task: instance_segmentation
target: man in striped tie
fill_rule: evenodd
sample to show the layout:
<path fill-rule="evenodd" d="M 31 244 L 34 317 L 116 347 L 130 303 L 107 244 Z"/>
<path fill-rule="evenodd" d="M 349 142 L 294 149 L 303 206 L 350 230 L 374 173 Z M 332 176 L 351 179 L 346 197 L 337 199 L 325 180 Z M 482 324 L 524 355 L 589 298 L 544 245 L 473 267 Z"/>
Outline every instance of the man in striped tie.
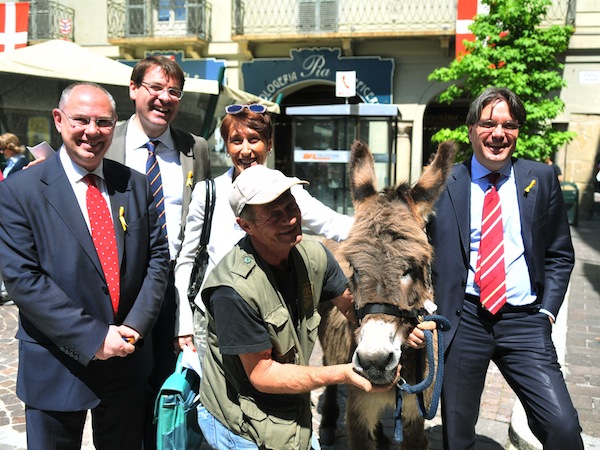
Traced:
<path fill-rule="evenodd" d="M 581 428 L 560 368 L 551 335 L 552 327 L 563 301 L 574 262 L 574 255 L 567 216 L 559 183 L 553 169 L 546 164 L 513 158 L 520 128 L 526 121 L 526 112 L 520 99 L 510 90 L 503 88 L 488 88 L 472 103 L 466 121 L 474 156 L 456 166 L 436 207 L 436 215 L 429 225 L 429 231 L 436 254 L 432 275 L 438 312 L 450 320 L 453 327 L 445 335 L 448 343 L 442 401 L 444 449 L 474 449 L 480 400 L 490 359 L 495 363 L 523 403 L 531 430 L 547 449 L 582 449 Z"/>
<path fill-rule="evenodd" d="M 171 124 L 178 114 L 182 102 L 185 77 L 181 67 L 173 60 L 164 56 L 150 55 L 137 63 L 132 72 L 130 83 L 130 98 L 135 102 L 135 113 L 124 123 L 116 127 L 113 141 L 105 157 L 122 163 L 147 176 L 154 196 L 164 234 L 168 238 L 170 255 L 172 261 L 169 279 L 160 314 L 153 330 L 154 368 L 149 380 L 147 431 L 144 441 L 144 450 L 152 450 L 155 446 L 155 427 L 152 422 L 155 396 L 166 378 L 173 372 L 175 364 L 174 339 L 180 334 L 176 327 L 176 306 L 173 267 L 181 246 L 184 226 L 193 187 L 197 181 L 202 180 L 209 175 L 208 145 L 205 139 L 174 127 Z"/>

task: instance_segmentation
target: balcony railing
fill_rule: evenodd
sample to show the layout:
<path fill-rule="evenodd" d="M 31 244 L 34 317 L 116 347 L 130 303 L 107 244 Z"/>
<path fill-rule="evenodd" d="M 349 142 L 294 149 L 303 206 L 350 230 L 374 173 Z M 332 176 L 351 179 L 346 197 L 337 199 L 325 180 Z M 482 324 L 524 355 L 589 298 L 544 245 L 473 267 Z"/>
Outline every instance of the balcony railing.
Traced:
<path fill-rule="evenodd" d="M 211 37 L 211 19 L 212 9 L 211 4 L 203 0 L 108 0 L 107 26 L 109 39 L 163 38 L 194 38 L 204 41 L 209 41 Z"/>
<path fill-rule="evenodd" d="M 63 38 L 72 39 L 74 31 L 74 9 L 62 5 L 57 2 L 44 0 L 32 1 L 30 4 L 30 11 L 28 37 L 29 41 L 57 39 Z"/>
<path fill-rule="evenodd" d="M 268 39 L 276 35 L 280 37 L 298 37 L 298 35 L 350 37 L 367 37 L 425 35 L 437 35 L 441 36 L 454 34 L 456 25 L 456 0 L 325 0 L 233 0 L 232 5 L 232 35 L 237 38 Z M 572 23 L 574 19 L 574 0 L 554 0 L 544 24 L 561 24 Z"/>

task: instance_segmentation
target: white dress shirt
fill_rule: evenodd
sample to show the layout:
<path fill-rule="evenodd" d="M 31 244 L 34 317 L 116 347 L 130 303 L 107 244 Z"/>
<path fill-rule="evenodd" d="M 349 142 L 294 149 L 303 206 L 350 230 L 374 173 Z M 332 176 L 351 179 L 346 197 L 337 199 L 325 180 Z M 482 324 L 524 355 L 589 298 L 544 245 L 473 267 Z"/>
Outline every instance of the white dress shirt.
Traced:
<path fill-rule="evenodd" d="M 521 230 L 521 222 L 516 185 L 512 164 L 508 164 L 499 171 L 502 175 L 498 180 L 497 187 L 501 205 L 504 236 L 504 255 L 506 274 L 507 303 L 514 306 L 521 306 L 533 303 L 536 299 L 535 293 L 531 291 L 531 285 L 527 263 L 525 259 L 524 247 Z M 473 156 L 471 166 L 470 241 L 470 261 L 466 292 L 473 295 L 479 296 L 479 287 L 474 282 L 474 276 L 479 248 L 484 197 L 489 185 L 487 175 L 491 172 L 484 167 Z"/>
<path fill-rule="evenodd" d="M 59 150 L 59 158 L 76 197 L 81 210 L 91 235 L 91 229 L 87 207 L 86 196 L 88 184 L 82 179 L 90 173 L 96 174 L 97 187 L 107 202 L 108 208 L 114 223 L 114 219 L 112 216 L 112 212 L 110 198 L 107 192 L 106 184 L 103 173 L 103 160 L 100 164 L 93 172 L 89 172 L 80 166 L 74 163 L 67 153 L 63 145 Z"/>

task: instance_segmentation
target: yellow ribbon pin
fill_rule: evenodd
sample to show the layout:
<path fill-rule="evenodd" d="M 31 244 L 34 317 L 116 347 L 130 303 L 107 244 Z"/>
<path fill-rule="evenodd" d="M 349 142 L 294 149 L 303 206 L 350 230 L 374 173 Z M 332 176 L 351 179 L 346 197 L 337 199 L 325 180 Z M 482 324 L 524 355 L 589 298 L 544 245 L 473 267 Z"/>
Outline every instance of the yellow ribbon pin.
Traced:
<path fill-rule="evenodd" d="M 119 220 L 121 224 L 124 231 L 126 231 L 127 227 L 127 225 L 124 216 L 124 208 L 122 205 L 119 209 Z"/>
<path fill-rule="evenodd" d="M 189 171 L 187 178 L 186 186 L 193 186 L 193 172 L 191 171 Z"/>
<path fill-rule="evenodd" d="M 524 191 L 527 195 L 536 184 L 536 180 L 532 180 L 528 186 L 527 186 Z"/>

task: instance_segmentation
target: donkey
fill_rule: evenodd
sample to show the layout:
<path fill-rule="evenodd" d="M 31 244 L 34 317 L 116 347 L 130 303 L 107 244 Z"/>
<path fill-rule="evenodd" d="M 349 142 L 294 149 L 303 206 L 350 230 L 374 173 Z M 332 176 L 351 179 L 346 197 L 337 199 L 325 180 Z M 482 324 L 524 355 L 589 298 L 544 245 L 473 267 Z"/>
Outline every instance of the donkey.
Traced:
<path fill-rule="evenodd" d="M 348 170 L 352 197 L 355 210 L 355 222 L 347 240 L 332 250 L 347 274 L 358 317 L 364 316 L 358 325 L 348 322 L 338 310 L 327 303 L 322 306 L 319 333 L 325 364 L 353 363 L 355 370 L 376 385 L 389 385 L 396 379 L 398 366 L 401 365 L 401 375 L 409 384 L 415 384 L 422 370 L 417 371 L 416 350 L 404 345 L 417 320 L 396 315 L 394 311 L 423 311 L 428 300 L 434 301 L 430 278 L 430 268 L 434 254 L 425 231 L 426 224 L 433 211 L 435 203 L 444 188 L 453 165 L 457 146 L 452 142 L 445 142 L 439 145 L 436 158 L 412 188 L 407 182 L 378 193 L 372 153 L 365 143 L 356 141 L 352 147 Z M 350 449 L 371 450 L 386 448 L 390 443 L 383 433 L 380 416 L 383 409 L 396 403 L 396 394 L 394 388 L 385 392 L 367 393 L 348 385 L 348 398 L 346 406 L 346 420 Z M 414 394 L 402 402 L 403 449 L 428 449 L 428 440 Z M 332 445 L 334 438 L 338 411 L 335 386 L 328 386 L 325 390 L 320 433 L 322 445 Z M 432 395 L 425 395 L 428 404 Z M 424 362 L 419 369 L 427 370 Z M 369 309 L 372 304 L 383 305 Z M 387 314 L 391 304 L 392 314 Z"/>

